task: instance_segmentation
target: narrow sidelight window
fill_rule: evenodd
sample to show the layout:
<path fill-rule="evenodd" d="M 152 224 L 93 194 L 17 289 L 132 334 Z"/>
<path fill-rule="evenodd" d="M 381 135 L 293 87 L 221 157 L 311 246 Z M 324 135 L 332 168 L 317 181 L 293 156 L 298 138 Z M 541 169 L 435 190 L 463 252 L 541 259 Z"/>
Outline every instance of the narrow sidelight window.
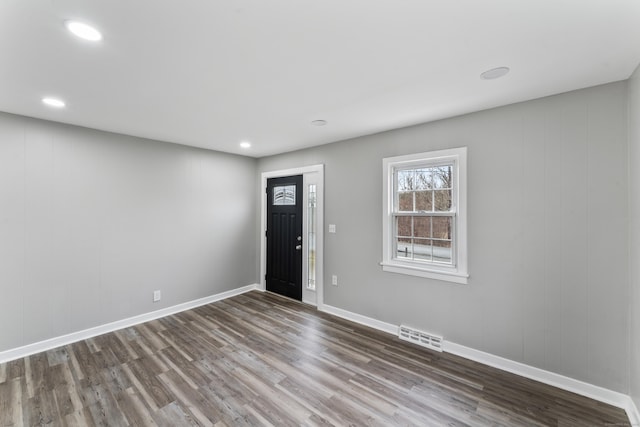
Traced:
<path fill-rule="evenodd" d="M 316 184 L 309 184 L 308 189 L 308 212 L 307 217 L 308 225 L 307 223 L 308 236 L 307 240 L 308 254 L 307 253 L 308 261 L 307 265 L 308 271 L 307 289 L 315 290 L 316 286 L 316 235 L 317 195 Z"/>

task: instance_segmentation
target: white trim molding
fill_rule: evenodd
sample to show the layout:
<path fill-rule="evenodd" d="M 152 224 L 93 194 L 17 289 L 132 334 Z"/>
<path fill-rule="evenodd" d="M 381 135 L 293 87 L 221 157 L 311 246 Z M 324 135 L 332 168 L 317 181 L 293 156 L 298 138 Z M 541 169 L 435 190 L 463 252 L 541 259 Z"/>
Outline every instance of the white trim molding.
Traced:
<path fill-rule="evenodd" d="M 319 310 L 353 322 L 385 332 L 398 336 L 399 328 L 398 326 L 384 322 L 368 317 L 332 306 L 324 304 Z"/>
<path fill-rule="evenodd" d="M 468 284 L 467 237 L 467 147 L 455 148 L 386 158 L 382 159 L 382 174 L 383 178 L 382 189 L 382 260 L 380 264 L 385 272 L 409 275 L 463 284 Z M 427 218 L 435 216 L 448 216 L 451 220 L 451 260 L 450 264 L 398 257 L 398 244 L 395 221 L 400 216 L 421 216 Z M 417 170 L 421 168 L 435 168 L 441 166 L 451 166 L 453 178 L 450 210 L 439 212 L 417 210 L 415 203 L 412 211 L 401 212 L 399 208 L 399 194 L 397 174 L 405 170 Z"/>
<path fill-rule="evenodd" d="M 444 351 L 470 360 L 527 378 L 571 392 L 620 408 L 625 410 L 633 425 L 637 425 L 637 420 L 633 422 L 631 407 L 633 403 L 630 397 L 624 394 L 568 377 L 488 353 L 454 343 L 445 341 L 444 344 Z"/>
<path fill-rule="evenodd" d="M 640 426 L 640 413 L 638 410 L 638 408 L 635 403 L 631 397 L 628 397 L 628 403 L 626 407 L 624 408 L 630 420 L 631 426 Z"/>
<path fill-rule="evenodd" d="M 313 165 L 281 170 L 262 172 L 260 191 L 261 195 L 260 234 L 260 274 L 258 286 L 260 290 L 266 290 L 266 240 L 265 236 L 266 228 L 266 195 L 267 179 L 297 175 L 303 175 L 304 187 L 303 202 L 308 202 L 308 184 L 317 184 L 316 203 L 317 208 L 316 215 L 316 286 L 315 291 L 307 294 L 315 294 L 313 300 L 304 299 L 307 280 L 306 262 L 303 268 L 303 298 L 307 304 L 316 305 L 319 309 L 323 306 L 324 284 L 323 274 L 324 270 L 323 265 L 324 252 L 323 248 L 324 240 L 324 164 Z M 306 205 L 303 209 L 303 235 L 307 237 L 307 210 Z M 303 241 L 303 253 L 308 254 L 307 241 L 306 237 Z"/>
<path fill-rule="evenodd" d="M 195 300 L 168 307 L 155 311 L 135 316 L 61 336 L 30 344 L 20 347 L 0 352 L 0 364 L 18 359 L 97 336 L 136 325 L 190 309 L 222 300 L 254 290 L 258 288 L 258 284 L 252 284 Z"/>
<path fill-rule="evenodd" d="M 401 265 L 397 263 L 388 263 L 382 262 L 379 264 L 383 267 L 383 271 L 401 274 L 408 274 L 420 277 L 428 278 L 462 284 L 468 284 L 469 274 L 459 274 L 454 272 L 430 270 L 426 268 L 418 268 L 409 264 L 407 265 Z"/>
<path fill-rule="evenodd" d="M 558 374 L 468 347 L 444 340 L 443 351 L 449 353 L 486 365 L 527 378 L 568 391 L 623 409 L 626 413 L 630 420 L 631 426 L 640 426 L 640 413 L 630 396 Z M 325 304 L 320 310 L 338 317 L 358 323 L 393 335 L 398 336 L 398 326 Z"/>

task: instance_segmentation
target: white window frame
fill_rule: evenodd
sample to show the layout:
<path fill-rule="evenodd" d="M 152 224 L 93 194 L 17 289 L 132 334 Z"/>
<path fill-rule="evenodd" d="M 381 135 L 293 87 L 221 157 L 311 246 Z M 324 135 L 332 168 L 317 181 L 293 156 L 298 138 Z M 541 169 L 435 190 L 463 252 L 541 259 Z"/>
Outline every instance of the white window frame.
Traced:
<path fill-rule="evenodd" d="M 381 264 L 384 271 L 428 278 L 463 284 L 468 284 L 467 247 L 467 147 L 457 148 L 393 157 L 383 159 L 383 255 Z M 452 208 L 454 221 L 452 265 L 442 265 L 421 261 L 405 260 L 397 258 L 394 249 L 394 220 L 393 209 L 396 198 L 396 191 L 394 183 L 395 170 L 417 167 L 441 166 L 444 162 L 453 164 L 453 173 Z"/>

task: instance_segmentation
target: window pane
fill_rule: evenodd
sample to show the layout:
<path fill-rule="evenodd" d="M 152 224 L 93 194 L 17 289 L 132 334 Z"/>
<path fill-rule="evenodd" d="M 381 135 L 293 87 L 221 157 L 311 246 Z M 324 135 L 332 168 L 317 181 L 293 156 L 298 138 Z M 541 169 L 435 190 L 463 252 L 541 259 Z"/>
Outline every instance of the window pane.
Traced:
<path fill-rule="evenodd" d="M 428 261 L 432 261 L 432 250 L 431 241 L 426 239 L 414 239 L 414 259 L 419 260 Z"/>
<path fill-rule="evenodd" d="M 432 235 L 427 237 L 431 237 L 439 239 L 452 239 L 451 228 L 452 217 L 433 217 L 432 230 Z"/>
<path fill-rule="evenodd" d="M 296 187 L 295 185 L 290 185 L 288 186 L 275 186 L 273 190 L 273 205 L 295 205 L 296 203 L 295 199 Z"/>
<path fill-rule="evenodd" d="M 419 169 L 415 170 L 415 190 L 422 190 L 431 189 L 432 187 L 431 168 L 426 168 L 424 169 Z"/>
<path fill-rule="evenodd" d="M 398 191 L 405 191 L 414 189 L 414 170 L 401 170 L 397 172 L 397 187 Z"/>
<path fill-rule="evenodd" d="M 452 188 L 452 168 L 449 164 L 448 166 L 444 166 L 438 167 L 433 168 L 433 188 L 440 189 L 448 189 Z"/>
<path fill-rule="evenodd" d="M 415 194 L 416 207 L 416 211 L 432 211 L 432 191 L 416 191 Z"/>
<path fill-rule="evenodd" d="M 433 243 L 433 261 L 438 262 L 450 264 L 452 263 L 452 241 L 442 241 L 434 240 Z"/>
<path fill-rule="evenodd" d="M 397 257 L 400 258 L 413 259 L 412 242 L 411 244 L 412 239 L 408 238 L 397 238 Z"/>
<path fill-rule="evenodd" d="M 408 237 L 412 236 L 412 226 L 411 217 L 397 217 L 397 225 L 396 236 L 404 236 Z"/>
<path fill-rule="evenodd" d="M 403 192 L 398 194 L 399 205 L 398 210 L 398 211 L 403 212 L 410 212 L 414 210 L 413 205 L 413 192 Z"/>
<path fill-rule="evenodd" d="M 451 211 L 451 190 L 438 190 L 433 192 L 434 194 L 434 211 Z"/>
<path fill-rule="evenodd" d="M 415 237 L 428 238 L 432 237 L 431 234 L 431 217 L 414 217 L 414 227 L 413 236 Z M 433 219 L 439 219 L 438 217 Z"/>

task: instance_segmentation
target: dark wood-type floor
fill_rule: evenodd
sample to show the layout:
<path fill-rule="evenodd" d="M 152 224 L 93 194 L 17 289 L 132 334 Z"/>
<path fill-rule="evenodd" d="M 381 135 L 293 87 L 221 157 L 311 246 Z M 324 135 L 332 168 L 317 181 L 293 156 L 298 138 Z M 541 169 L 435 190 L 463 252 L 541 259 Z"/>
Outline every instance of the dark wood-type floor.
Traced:
<path fill-rule="evenodd" d="M 246 294 L 8 363 L 0 365 L 0 425 L 107 425 L 112 426 L 145 425 L 182 426 L 328 425 L 513 426 L 586 426 L 629 425 L 624 411 L 589 399 L 444 353 L 437 353 L 404 342 L 384 333 L 318 312 L 314 308 L 268 293 L 252 292 Z"/>

